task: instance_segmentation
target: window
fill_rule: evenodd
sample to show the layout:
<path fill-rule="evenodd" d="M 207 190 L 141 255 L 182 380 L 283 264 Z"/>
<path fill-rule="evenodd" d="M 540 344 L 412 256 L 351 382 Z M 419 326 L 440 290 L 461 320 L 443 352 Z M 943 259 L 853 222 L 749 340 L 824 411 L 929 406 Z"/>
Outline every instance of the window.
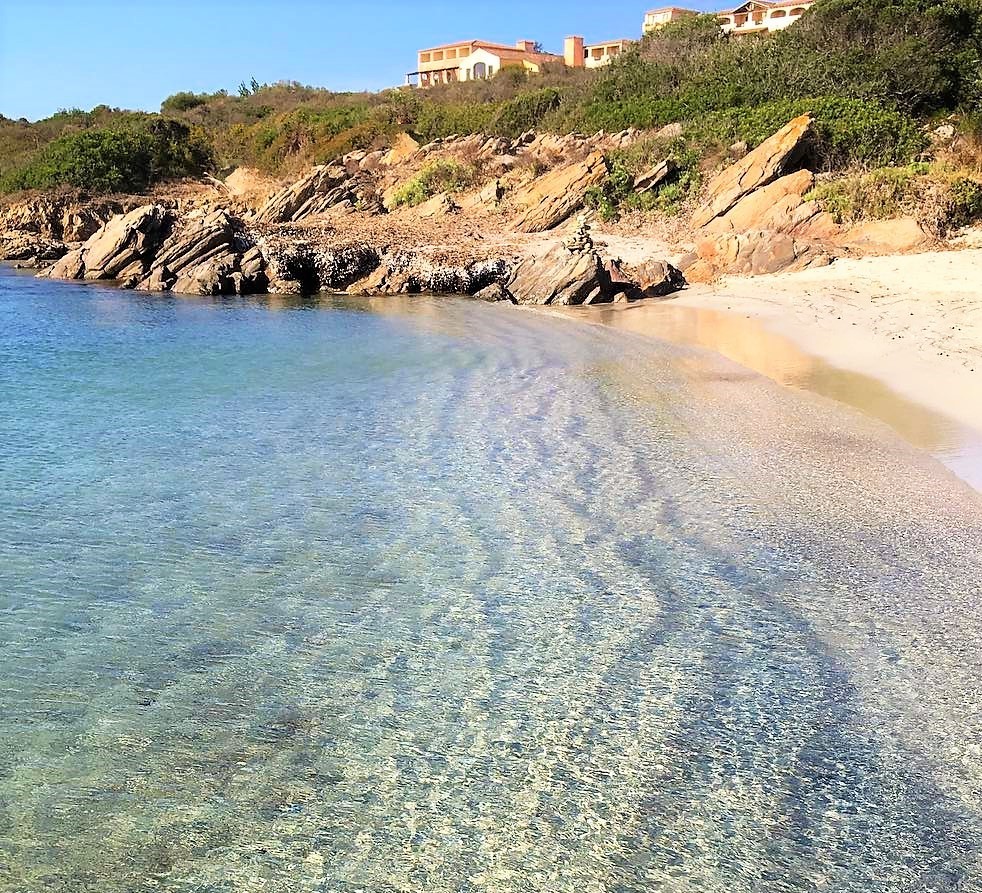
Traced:
<path fill-rule="evenodd" d="M 803 8 L 793 8 L 790 13 L 791 16 L 799 16 L 803 14 L 806 10 Z"/>
<path fill-rule="evenodd" d="M 782 9 L 778 9 L 770 12 L 770 18 L 774 19 L 778 18 L 782 18 L 786 17 L 786 12 Z"/>
<path fill-rule="evenodd" d="M 442 61 L 444 57 L 443 51 L 437 51 L 432 53 L 432 57 L 433 61 Z"/>
<path fill-rule="evenodd" d="M 419 59 L 420 63 L 427 63 L 431 61 L 431 53 L 421 53 Z"/>
<path fill-rule="evenodd" d="M 457 57 L 457 52 L 455 48 L 450 50 L 446 51 L 445 59 L 453 59 Z"/>

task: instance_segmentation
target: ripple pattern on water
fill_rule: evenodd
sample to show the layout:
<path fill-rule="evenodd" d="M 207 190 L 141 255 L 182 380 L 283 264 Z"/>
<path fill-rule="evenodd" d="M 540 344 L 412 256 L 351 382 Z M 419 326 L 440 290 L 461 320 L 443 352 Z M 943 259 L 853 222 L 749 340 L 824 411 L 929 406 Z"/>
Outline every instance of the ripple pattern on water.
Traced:
<path fill-rule="evenodd" d="M 967 488 L 872 424 L 819 399 L 789 393 L 711 356 L 515 310 L 440 299 L 292 302 L 187 301 L 0 276 L 0 889 L 16 891 L 590 891 L 982 891 L 982 650 L 982 501 Z"/>

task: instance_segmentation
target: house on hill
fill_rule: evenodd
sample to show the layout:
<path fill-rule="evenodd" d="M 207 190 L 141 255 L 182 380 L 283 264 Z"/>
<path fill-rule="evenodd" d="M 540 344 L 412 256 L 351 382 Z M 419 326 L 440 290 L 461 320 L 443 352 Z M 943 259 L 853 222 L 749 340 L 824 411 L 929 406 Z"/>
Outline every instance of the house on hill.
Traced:
<path fill-rule="evenodd" d="M 738 36 L 742 35 L 766 33 L 784 29 L 797 22 L 807 9 L 812 6 L 815 0 L 749 0 L 733 9 L 718 13 L 721 28 L 726 33 Z"/>
<path fill-rule="evenodd" d="M 781 30 L 796 22 L 816 0 L 747 0 L 739 6 L 716 14 L 722 30 L 726 33 L 735 35 L 758 34 Z M 675 6 L 649 10 L 645 15 L 643 23 L 643 33 L 648 34 L 674 21 L 701 14 L 695 10 Z"/>
<path fill-rule="evenodd" d="M 477 40 L 448 44 L 419 51 L 417 58 L 417 70 L 407 74 L 406 85 L 420 87 L 490 78 L 506 67 L 522 68 L 532 74 L 539 73 L 544 65 L 552 63 L 564 64 L 572 68 L 596 68 L 608 64 L 628 49 L 634 41 L 622 39 L 587 45 L 581 36 L 565 38 L 563 55 L 544 52 L 536 41 L 520 40 L 513 46 Z"/>
<path fill-rule="evenodd" d="M 672 22 L 701 14 L 697 11 L 687 8 L 671 6 L 646 11 L 642 27 L 642 34 L 648 34 Z"/>
<path fill-rule="evenodd" d="M 551 62 L 563 63 L 565 57 L 541 51 L 540 44 L 527 40 L 520 40 L 513 46 L 478 40 L 472 40 L 433 47 L 418 52 L 417 70 L 407 74 L 406 85 L 428 87 L 433 85 L 489 78 L 503 68 L 512 67 L 522 68 L 531 73 L 538 73 L 542 66 Z"/>

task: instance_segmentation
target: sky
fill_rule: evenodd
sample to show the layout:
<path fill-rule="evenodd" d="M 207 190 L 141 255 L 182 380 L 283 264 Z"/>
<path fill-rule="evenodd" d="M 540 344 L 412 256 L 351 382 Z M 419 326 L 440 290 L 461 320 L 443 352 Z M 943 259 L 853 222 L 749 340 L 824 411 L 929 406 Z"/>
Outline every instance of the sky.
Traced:
<path fill-rule="evenodd" d="M 407 72 L 415 69 L 416 50 L 448 41 L 477 38 L 512 44 L 519 39 L 540 40 L 546 50 L 561 52 L 565 35 L 582 34 L 588 42 L 639 36 L 645 0 L 498 0 L 492 4 L 478 0 L 350 0 L 341 3 L 306 0 L 161 0 L 154 2 L 101 0 L 0 0 L 0 115 L 35 120 L 66 108 L 90 109 L 100 104 L 132 109 L 157 110 L 162 99 L 178 91 L 212 92 L 223 88 L 233 92 L 241 82 L 292 80 L 336 90 L 374 90 L 402 84 Z"/>

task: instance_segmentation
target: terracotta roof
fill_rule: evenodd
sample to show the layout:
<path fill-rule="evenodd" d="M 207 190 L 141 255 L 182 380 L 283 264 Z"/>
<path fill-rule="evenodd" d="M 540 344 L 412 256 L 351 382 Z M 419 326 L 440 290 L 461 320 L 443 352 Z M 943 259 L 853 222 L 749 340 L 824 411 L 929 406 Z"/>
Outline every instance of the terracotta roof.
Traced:
<path fill-rule="evenodd" d="M 479 47 L 494 50 L 508 50 L 521 53 L 526 51 L 520 49 L 514 45 L 510 45 L 481 40 L 479 39 L 458 41 L 420 50 L 417 52 L 430 52 L 457 48 L 465 46 L 470 47 Z M 542 53 L 537 55 L 550 56 L 555 54 Z"/>
<path fill-rule="evenodd" d="M 650 15 L 663 12 L 677 11 L 698 14 L 699 11 L 688 8 L 676 6 L 669 6 L 648 10 L 644 15 Z"/>

